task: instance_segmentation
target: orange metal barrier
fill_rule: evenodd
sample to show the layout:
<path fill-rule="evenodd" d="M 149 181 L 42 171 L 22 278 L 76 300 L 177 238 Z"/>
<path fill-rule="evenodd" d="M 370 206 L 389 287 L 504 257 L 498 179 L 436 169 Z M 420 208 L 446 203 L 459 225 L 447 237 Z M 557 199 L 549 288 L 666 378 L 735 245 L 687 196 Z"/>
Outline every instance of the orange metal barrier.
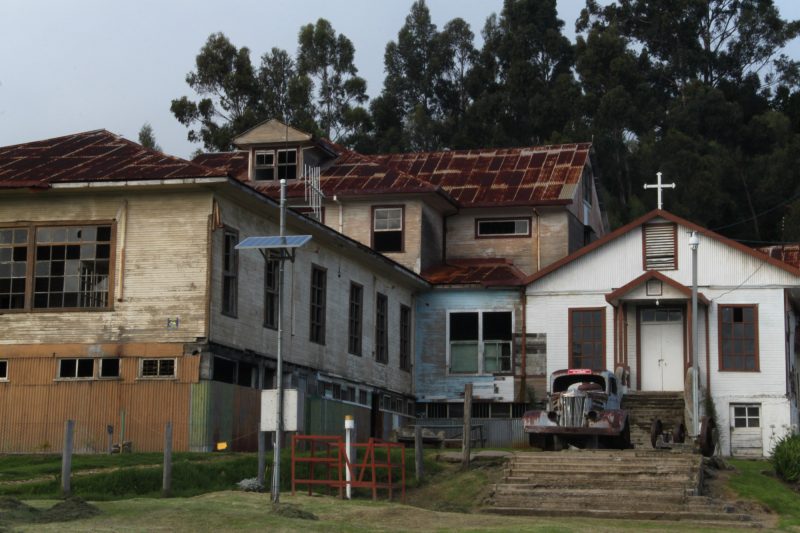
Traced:
<path fill-rule="evenodd" d="M 352 443 L 354 453 L 353 462 L 348 461 L 345 452 L 345 442 L 341 436 L 303 435 L 293 434 L 292 438 L 291 451 L 291 472 L 292 494 L 295 495 L 297 485 L 307 485 L 310 496 L 314 484 L 337 489 L 341 498 L 347 485 L 344 467 L 349 470 L 351 479 L 349 483 L 352 488 L 371 488 L 373 501 L 377 499 L 378 489 L 387 490 L 389 499 L 393 499 L 394 491 L 399 488 L 401 492 L 401 500 L 405 503 L 405 448 L 403 444 L 387 442 L 372 438 L 366 443 Z M 297 464 L 308 464 L 309 478 L 297 478 Z M 315 467 L 318 463 L 324 465 L 326 470 L 325 478 L 315 478 Z M 309 456 L 299 455 L 298 446 L 304 443 L 308 445 Z M 400 450 L 401 463 L 392 463 L 392 450 Z M 375 450 L 385 451 L 385 462 L 377 462 Z M 378 477 L 385 469 L 387 481 L 379 481 Z M 398 482 L 395 471 L 396 467 L 400 469 Z M 362 461 L 357 460 L 361 454 Z"/>

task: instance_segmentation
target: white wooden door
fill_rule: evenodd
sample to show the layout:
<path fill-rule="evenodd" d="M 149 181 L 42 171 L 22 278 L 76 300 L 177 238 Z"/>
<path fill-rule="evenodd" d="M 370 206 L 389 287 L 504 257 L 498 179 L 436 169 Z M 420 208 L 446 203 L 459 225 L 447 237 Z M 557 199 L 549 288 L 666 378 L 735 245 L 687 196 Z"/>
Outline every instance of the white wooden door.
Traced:
<path fill-rule="evenodd" d="M 731 404 L 730 408 L 731 412 L 730 416 L 731 424 L 730 432 L 731 438 L 731 455 L 738 457 L 760 457 L 763 455 L 762 440 L 762 430 L 760 420 L 760 404 Z"/>
<path fill-rule="evenodd" d="M 661 391 L 682 391 L 684 387 L 684 338 L 683 315 L 681 309 L 644 309 L 641 314 L 640 330 L 642 374 L 641 384 L 642 390 Z"/>

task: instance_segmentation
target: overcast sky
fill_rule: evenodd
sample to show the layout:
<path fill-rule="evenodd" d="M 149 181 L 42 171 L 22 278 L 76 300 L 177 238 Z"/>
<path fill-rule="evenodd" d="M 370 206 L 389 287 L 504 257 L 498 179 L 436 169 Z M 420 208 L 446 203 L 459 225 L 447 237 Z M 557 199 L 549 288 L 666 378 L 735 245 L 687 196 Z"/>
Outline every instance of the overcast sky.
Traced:
<path fill-rule="evenodd" d="M 141 124 L 149 121 L 164 152 L 188 158 L 197 147 L 186 140 L 187 130 L 169 113 L 171 99 L 185 95 L 196 98 L 185 83 L 185 75 L 194 68 L 194 58 L 211 33 L 221 31 L 238 47 L 249 46 L 257 66 L 263 53 L 276 46 L 295 54 L 299 27 L 323 17 L 329 20 L 337 32 L 343 33 L 355 43 L 355 64 L 367 82 L 370 97 L 379 94 L 383 78 L 383 55 L 386 43 L 395 38 L 414 0 L 295 0 L 291 2 L 270 0 L 138 0 L 125 2 L 109 0 L 0 0 L 0 146 L 102 128 L 136 141 Z M 502 0 L 427 0 L 433 20 L 439 28 L 454 17 L 463 17 L 471 26 L 480 46 L 480 31 L 488 15 L 502 8 Z M 558 0 L 558 10 L 568 36 L 574 39 L 574 24 L 584 0 Z M 777 0 L 784 18 L 800 19 L 800 0 Z M 789 52 L 794 58 L 800 56 L 800 43 L 793 42 Z"/>

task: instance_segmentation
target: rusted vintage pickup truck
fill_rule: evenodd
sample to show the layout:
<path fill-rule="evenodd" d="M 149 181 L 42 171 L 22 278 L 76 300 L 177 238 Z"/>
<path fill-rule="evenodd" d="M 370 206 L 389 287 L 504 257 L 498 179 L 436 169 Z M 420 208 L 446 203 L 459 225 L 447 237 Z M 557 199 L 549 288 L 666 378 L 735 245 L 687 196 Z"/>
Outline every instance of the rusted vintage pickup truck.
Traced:
<path fill-rule="evenodd" d="M 620 408 L 622 395 L 621 387 L 613 373 L 607 370 L 595 371 L 588 369 L 570 369 L 553 372 L 550 381 L 550 391 L 546 410 L 535 410 L 524 413 L 523 418 L 524 429 L 529 435 L 531 445 L 550 450 L 559 450 L 568 445 L 591 448 L 630 448 L 630 428 L 627 413 Z"/>

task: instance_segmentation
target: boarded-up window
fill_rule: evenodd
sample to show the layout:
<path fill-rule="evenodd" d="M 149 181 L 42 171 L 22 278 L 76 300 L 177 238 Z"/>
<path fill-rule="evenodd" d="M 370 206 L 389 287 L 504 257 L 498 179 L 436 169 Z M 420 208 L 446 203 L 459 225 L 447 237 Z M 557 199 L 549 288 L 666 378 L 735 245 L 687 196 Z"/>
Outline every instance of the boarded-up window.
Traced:
<path fill-rule="evenodd" d="M 597 370 L 605 370 L 605 313 L 603 309 L 569 309 L 570 348 L 569 368 L 581 368 Z"/>
<path fill-rule="evenodd" d="M 677 228 L 675 224 L 667 223 L 669 224 L 649 224 L 643 226 L 644 254 L 644 270 L 673 270 L 677 268 L 676 244 L 677 238 Z"/>
<path fill-rule="evenodd" d="M 720 370 L 729 371 L 759 371 L 758 348 L 757 306 L 753 305 L 719 305 L 719 358 Z"/>

